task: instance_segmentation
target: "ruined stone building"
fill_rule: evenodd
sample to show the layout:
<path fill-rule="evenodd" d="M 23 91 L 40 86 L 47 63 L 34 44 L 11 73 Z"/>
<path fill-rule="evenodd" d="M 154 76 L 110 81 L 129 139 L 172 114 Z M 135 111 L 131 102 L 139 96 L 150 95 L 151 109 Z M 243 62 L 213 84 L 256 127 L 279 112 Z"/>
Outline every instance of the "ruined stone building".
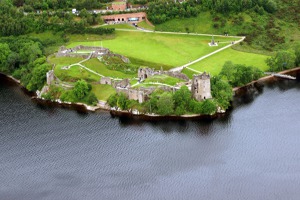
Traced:
<path fill-rule="evenodd" d="M 210 75 L 205 72 L 203 73 L 198 75 L 194 75 L 193 77 L 191 91 L 194 99 L 198 101 L 202 101 L 203 100 L 212 98 L 211 93 Z"/>
<path fill-rule="evenodd" d="M 140 82 L 141 82 L 148 78 L 149 77 L 153 76 L 155 72 L 153 69 L 149 68 L 139 68 L 138 71 L 138 77 Z"/>

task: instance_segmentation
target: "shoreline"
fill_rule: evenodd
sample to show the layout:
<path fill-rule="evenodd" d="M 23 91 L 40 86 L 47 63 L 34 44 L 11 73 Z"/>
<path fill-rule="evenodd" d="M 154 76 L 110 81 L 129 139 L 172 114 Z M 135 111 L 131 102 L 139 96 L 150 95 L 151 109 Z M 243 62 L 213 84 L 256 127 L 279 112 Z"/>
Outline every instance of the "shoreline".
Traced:
<path fill-rule="evenodd" d="M 110 113 L 112 116 L 121 117 L 139 118 L 147 120 L 152 119 L 150 120 L 157 119 L 155 120 L 168 119 L 174 120 L 195 119 L 214 119 L 227 113 L 227 111 L 224 113 L 216 113 L 212 115 L 193 114 L 179 115 L 181 116 L 173 115 L 163 116 L 155 114 L 149 114 L 142 113 L 144 114 L 134 113 L 129 111 L 125 111 L 113 110 L 103 105 L 101 107 L 99 104 L 96 106 L 90 106 L 86 104 L 78 102 L 76 103 L 66 102 L 62 102 L 59 100 L 52 101 L 37 97 L 36 93 L 29 91 L 21 85 L 20 81 L 9 75 L 3 74 L 5 73 L 0 73 L 0 77 L 3 76 L 8 80 L 9 80 L 21 87 L 31 98 L 36 103 L 46 105 L 56 106 L 60 106 L 64 108 L 70 108 L 78 111 L 89 112 L 105 111 Z M 281 78 L 279 78 L 269 75 L 256 80 L 255 80 L 243 86 L 233 88 L 234 97 L 241 96 L 248 92 L 249 89 L 254 88 L 258 88 L 269 82 L 274 82 Z M 298 80 L 299 78 L 300 67 L 295 68 L 278 72 L 279 74 L 283 74 L 294 75 Z"/>

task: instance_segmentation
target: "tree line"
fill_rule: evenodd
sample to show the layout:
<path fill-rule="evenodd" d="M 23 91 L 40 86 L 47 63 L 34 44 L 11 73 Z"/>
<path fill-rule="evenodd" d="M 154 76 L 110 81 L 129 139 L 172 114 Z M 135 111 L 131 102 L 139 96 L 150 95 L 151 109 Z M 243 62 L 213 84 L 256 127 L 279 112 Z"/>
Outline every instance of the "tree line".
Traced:
<path fill-rule="evenodd" d="M 1 0 L 0 3 L 0 36 L 9 36 L 13 35 L 15 36 L 22 35 L 33 32 L 43 32 L 49 30 L 56 32 L 63 31 L 69 33 L 81 33 L 100 34 L 98 35 L 106 34 L 110 34 L 114 32 L 114 28 L 99 28 L 93 29 L 88 27 L 92 25 L 95 25 L 101 22 L 101 16 L 96 14 L 92 14 L 88 12 L 84 9 L 80 14 L 81 20 L 77 22 L 74 19 L 75 15 L 71 13 L 64 12 L 63 10 L 58 10 L 55 12 L 43 12 L 39 14 L 30 13 L 25 15 L 22 10 L 15 7 L 8 1 Z"/>
<path fill-rule="evenodd" d="M 27 38 L 28 37 L 11 37 L 7 38 L 0 38 L 0 71 L 8 74 L 12 74 L 15 78 L 20 80 L 23 86 L 27 88 L 29 91 L 33 91 L 40 90 L 43 86 L 46 80 L 46 73 L 51 69 L 51 65 L 46 62 L 46 58 L 44 55 L 44 50 L 42 45 L 39 41 Z"/>
<path fill-rule="evenodd" d="M 185 18 L 194 17 L 198 15 L 201 11 L 205 11 L 207 10 L 218 13 L 221 13 L 225 15 L 233 12 L 235 13 L 242 12 L 246 10 L 253 9 L 261 10 L 263 12 L 265 11 L 269 13 L 274 13 L 277 9 L 277 5 L 276 1 L 272 0 L 243 0 L 245 1 L 237 0 L 189 0 L 182 2 L 171 0 L 166 0 L 164 1 L 153 1 L 148 4 L 149 8 L 147 11 L 148 18 L 155 24 L 160 24 L 166 21 L 176 18 Z"/>

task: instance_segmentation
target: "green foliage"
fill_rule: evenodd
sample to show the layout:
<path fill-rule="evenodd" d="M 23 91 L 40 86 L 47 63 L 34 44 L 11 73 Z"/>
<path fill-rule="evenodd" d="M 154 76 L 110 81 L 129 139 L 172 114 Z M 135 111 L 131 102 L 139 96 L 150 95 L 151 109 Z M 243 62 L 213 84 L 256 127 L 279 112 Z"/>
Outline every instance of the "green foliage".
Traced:
<path fill-rule="evenodd" d="M 221 79 L 222 78 L 218 76 L 216 77 L 212 77 L 211 81 L 211 85 L 212 95 L 215 100 L 220 107 L 225 110 L 230 106 L 230 101 L 232 100 L 233 96 L 232 88 L 229 83 Z"/>
<path fill-rule="evenodd" d="M 180 89 L 175 92 L 173 96 L 175 108 L 176 106 L 176 112 L 178 107 L 178 111 L 181 111 L 183 107 L 183 109 L 187 110 L 189 104 L 191 100 L 192 95 L 190 90 L 189 90 L 187 86 L 182 86 Z"/>
<path fill-rule="evenodd" d="M 61 94 L 60 99 L 65 102 L 77 102 L 77 99 L 73 91 L 71 90 L 67 90 L 65 91 Z"/>
<path fill-rule="evenodd" d="M 216 111 L 216 103 L 212 100 L 204 100 L 201 106 L 202 107 L 201 112 L 203 114 L 210 115 L 215 113 Z"/>
<path fill-rule="evenodd" d="M 8 67 L 9 64 L 8 59 L 12 52 L 11 51 L 8 44 L 4 43 L 0 43 L 0 71 L 4 72 L 8 72 L 10 71 Z"/>
<path fill-rule="evenodd" d="M 85 80 L 80 80 L 75 83 L 75 86 L 73 90 L 75 97 L 79 99 L 82 99 L 88 95 L 91 89 L 88 84 Z"/>
<path fill-rule="evenodd" d="M 110 107 L 113 107 L 117 106 L 118 99 L 119 95 L 117 93 L 112 95 L 108 98 L 107 102 Z"/>
<path fill-rule="evenodd" d="M 129 102 L 127 96 L 123 93 L 121 92 L 119 95 L 117 103 L 118 107 L 122 109 L 123 110 L 128 110 L 129 108 Z"/>
<path fill-rule="evenodd" d="M 168 93 L 163 93 L 160 97 L 157 102 L 157 113 L 161 115 L 168 115 L 173 114 L 174 110 L 174 101 L 172 97 L 172 94 Z"/>
<path fill-rule="evenodd" d="M 63 89 L 60 87 L 58 87 L 54 85 L 50 85 L 49 90 L 48 92 L 42 95 L 42 97 L 48 100 L 52 100 L 59 99 L 63 92 Z"/>
<path fill-rule="evenodd" d="M 259 69 L 255 67 L 251 66 L 247 66 L 239 64 L 234 64 L 231 62 L 226 62 L 223 66 L 222 71 L 221 69 L 220 75 L 221 77 L 225 77 L 227 80 L 233 87 L 240 86 L 244 85 L 254 80 L 258 79 L 263 76 L 263 72 Z"/>
<path fill-rule="evenodd" d="M 25 87 L 30 91 L 34 91 L 42 89 L 46 81 L 46 73 L 51 69 L 51 65 L 44 63 L 45 64 L 35 66 L 32 72 L 31 78 L 27 86 Z"/>
<path fill-rule="evenodd" d="M 178 17 L 182 18 L 186 17 L 197 16 L 200 10 L 200 6 L 197 3 L 197 1 L 186 1 L 182 3 L 176 3 L 173 1 L 155 1 L 157 2 L 149 3 L 149 9 L 148 7 L 147 13 L 149 20 L 156 24 L 159 24 L 171 19 Z"/>
<path fill-rule="evenodd" d="M 270 58 L 267 59 L 266 62 L 269 67 L 270 67 L 269 70 L 273 72 L 274 71 L 281 71 L 295 67 L 296 56 L 294 52 L 286 51 L 278 51 L 275 55 Z"/>

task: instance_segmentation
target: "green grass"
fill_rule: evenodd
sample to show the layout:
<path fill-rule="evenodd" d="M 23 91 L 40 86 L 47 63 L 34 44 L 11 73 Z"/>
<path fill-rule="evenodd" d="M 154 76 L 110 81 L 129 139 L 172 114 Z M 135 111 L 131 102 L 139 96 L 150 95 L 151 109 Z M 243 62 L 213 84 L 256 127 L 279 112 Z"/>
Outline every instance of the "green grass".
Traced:
<path fill-rule="evenodd" d="M 192 79 L 194 74 L 198 74 L 197 73 L 193 71 L 186 68 L 185 67 L 182 71 L 182 73 L 186 74 L 190 80 L 191 79 Z"/>
<path fill-rule="evenodd" d="M 69 65 L 77 63 L 83 60 L 83 58 L 74 57 L 76 58 L 68 57 L 60 57 L 50 56 L 49 58 L 48 56 L 48 61 L 53 64 L 54 64 L 58 67 L 68 66 Z"/>
<path fill-rule="evenodd" d="M 165 75 L 155 75 L 153 76 L 152 76 L 148 78 L 144 81 L 144 83 L 148 83 L 155 82 L 171 85 L 173 86 L 180 82 L 184 82 L 184 80 L 183 80 L 169 76 Z"/>
<path fill-rule="evenodd" d="M 110 85 L 93 84 L 92 87 L 92 92 L 94 92 L 96 96 L 99 100 L 101 100 L 108 101 L 106 100 L 110 97 L 109 96 L 116 93 L 115 89 Z"/>
<path fill-rule="evenodd" d="M 155 30 L 155 27 L 154 27 L 150 25 L 145 21 L 142 21 L 137 24 L 137 25 L 142 28 L 149 30 Z"/>
<path fill-rule="evenodd" d="M 129 57 L 138 58 L 138 59 L 169 66 L 179 66 L 185 64 L 202 56 L 212 52 L 228 44 L 223 43 L 216 47 L 209 47 L 208 44 L 212 38 L 208 36 L 180 35 L 172 34 L 165 34 L 151 33 L 139 32 L 117 31 L 115 38 L 109 40 L 105 40 L 102 42 L 103 46 L 108 48 L 112 51 L 123 55 Z M 101 45 L 100 41 L 90 42 L 83 41 L 85 42 L 74 42 L 67 46 L 72 47 L 79 45 Z M 215 37 L 216 41 L 224 42 L 228 42 L 233 40 L 233 38 L 219 37 Z"/>
<path fill-rule="evenodd" d="M 136 29 L 135 27 L 127 23 L 123 23 L 119 24 L 111 24 L 102 26 L 100 26 L 104 28 L 108 28 L 123 29 Z"/>
<path fill-rule="evenodd" d="M 87 71 L 88 70 L 83 69 L 79 66 L 72 66 L 70 69 L 66 70 L 61 69 L 61 67 L 57 66 L 56 66 L 54 71 L 56 76 L 61 80 L 63 81 L 70 82 L 75 82 L 78 80 L 83 79 L 89 82 L 93 82 L 101 80 L 100 79 L 100 77 L 92 73 Z"/>
<path fill-rule="evenodd" d="M 135 74 L 126 74 L 122 72 L 118 71 L 116 71 L 108 69 L 106 65 L 101 62 L 96 58 L 94 58 L 82 63 L 82 64 L 92 70 L 96 72 L 105 76 L 107 76 L 115 78 L 132 78 L 138 75 Z"/>
<path fill-rule="evenodd" d="M 195 64 L 190 66 L 190 68 L 203 72 L 205 71 L 211 73 L 212 75 L 216 75 L 220 72 L 222 67 L 226 61 L 231 61 L 235 64 L 244 64 L 248 66 L 253 66 L 257 67 L 262 70 L 265 71 L 269 68 L 265 62 L 265 61 L 268 57 L 269 56 L 259 54 L 249 53 L 234 50 L 230 48 L 225 50 L 211 56 Z"/>

